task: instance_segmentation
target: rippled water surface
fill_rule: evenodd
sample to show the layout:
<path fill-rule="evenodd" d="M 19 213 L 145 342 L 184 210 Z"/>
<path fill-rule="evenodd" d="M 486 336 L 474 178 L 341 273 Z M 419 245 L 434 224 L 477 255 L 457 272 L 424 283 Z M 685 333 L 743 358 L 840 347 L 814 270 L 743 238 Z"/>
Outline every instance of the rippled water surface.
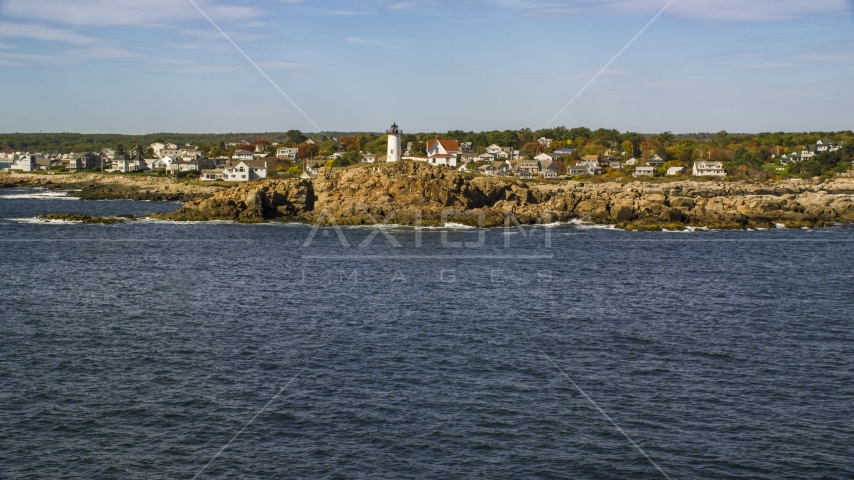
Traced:
<path fill-rule="evenodd" d="M 575 224 L 528 231 L 449 229 L 367 228 L 317 229 L 296 225 L 182 224 L 140 221 L 122 225 L 44 224 L 34 220 L 39 213 L 142 214 L 173 210 L 177 205 L 146 202 L 84 202 L 30 195 L 39 191 L 4 190 L 0 200 L 0 478 L 366 478 L 664 478 L 662 471 L 673 478 L 854 478 L 854 299 L 854 229 L 842 226 L 826 230 L 668 233 L 630 233 Z"/>

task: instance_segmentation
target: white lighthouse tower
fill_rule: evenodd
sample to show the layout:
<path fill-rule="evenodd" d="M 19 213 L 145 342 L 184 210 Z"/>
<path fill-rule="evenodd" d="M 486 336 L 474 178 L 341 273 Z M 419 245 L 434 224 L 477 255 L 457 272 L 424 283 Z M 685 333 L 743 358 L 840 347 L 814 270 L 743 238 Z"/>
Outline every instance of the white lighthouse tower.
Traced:
<path fill-rule="evenodd" d="M 398 127 L 395 122 L 387 132 L 388 136 L 387 162 L 397 162 L 401 160 L 401 133 L 398 129 Z"/>

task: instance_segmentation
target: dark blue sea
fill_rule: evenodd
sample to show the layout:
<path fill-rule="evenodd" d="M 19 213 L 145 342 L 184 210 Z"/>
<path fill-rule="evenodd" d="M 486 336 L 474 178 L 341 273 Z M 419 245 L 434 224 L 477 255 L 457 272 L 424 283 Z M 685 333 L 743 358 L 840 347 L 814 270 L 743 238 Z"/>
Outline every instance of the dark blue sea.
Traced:
<path fill-rule="evenodd" d="M 0 478 L 177 478 L 560 478 L 583 479 L 730 478 L 757 479 L 854 478 L 854 228 L 843 226 L 821 230 L 716 231 L 629 233 L 580 223 L 532 229 L 317 228 L 291 224 L 171 223 L 143 220 L 117 225 L 38 222 L 40 213 L 145 214 L 173 210 L 177 204 L 124 201 L 91 202 L 65 199 L 37 190 L 0 190 Z"/>

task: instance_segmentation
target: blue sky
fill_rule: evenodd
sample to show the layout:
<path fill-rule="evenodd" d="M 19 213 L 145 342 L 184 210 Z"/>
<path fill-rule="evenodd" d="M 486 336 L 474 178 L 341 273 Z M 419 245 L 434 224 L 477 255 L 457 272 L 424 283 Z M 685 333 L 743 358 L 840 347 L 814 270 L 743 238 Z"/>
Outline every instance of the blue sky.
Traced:
<path fill-rule="evenodd" d="M 315 131 L 312 121 L 326 131 L 382 131 L 395 121 L 406 131 L 486 130 L 545 126 L 664 6 L 668 0 L 400 0 L 396 1 L 246 0 L 195 0 L 199 7 L 307 114 L 308 120 L 211 25 L 189 0 L 0 0 L 0 132 L 64 131 L 101 133 Z M 850 0 L 677 0 L 551 125 L 580 126 L 649 132 L 842 130 L 854 128 L 854 3 Z"/>

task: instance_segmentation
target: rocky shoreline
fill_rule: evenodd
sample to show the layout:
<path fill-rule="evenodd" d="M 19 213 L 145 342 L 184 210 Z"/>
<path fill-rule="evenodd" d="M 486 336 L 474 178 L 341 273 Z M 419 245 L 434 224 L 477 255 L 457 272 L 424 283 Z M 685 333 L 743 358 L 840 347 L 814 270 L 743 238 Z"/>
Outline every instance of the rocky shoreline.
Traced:
<path fill-rule="evenodd" d="M 159 218 L 176 220 L 297 221 L 320 224 L 356 225 L 361 224 L 440 225 L 451 222 L 474 226 L 494 227 L 517 221 L 521 224 L 564 222 L 575 219 L 616 226 L 630 230 L 650 230 L 693 226 L 715 228 L 773 228 L 781 223 L 790 227 L 823 226 L 838 222 L 854 222 L 854 178 L 803 180 L 769 183 L 696 181 L 612 183 L 565 182 L 559 183 L 529 183 L 492 177 L 465 177 L 455 170 L 411 162 L 386 165 L 321 169 L 316 179 L 265 180 L 244 184 L 216 193 L 209 198 L 191 200 L 181 208 Z"/>
<path fill-rule="evenodd" d="M 270 221 L 292 221 L 319 224 L 358 225 L 362 224 L 439 225 L 453 222 L 466 225 L 492 227 L 518 222 L 522 224 L 564 222 L 576 219 L 603 224 L 613 224 L 628 230 L 680 229 L 690 226 L 727 229 L 823 226 L 838 222 L 854 222 L 854 178 L 798 180 L 770 183 L 701 181 L 691 180 L 667 182 L 597 183 L 581 182 L 537 183 L 491 177 L 467 177 L 454 170 L 411 162 L 366 166 L 320 169 L 317 179 L 268 179 L 227 187 L 186 185 L 164 177 L 79 176 L 11 175 L 0 176 L 0 186 L 23 186 L 67 189 L 80 188 L 74 195 L 84 199 L 125 198 L 141 200 L 167 200 L 186 203 L 174 212 L 155 216 L 160 219 L 186 221 L 227 220 L 251 223 Z"/>
<path fill-rule="evenodd" d="M 0 188 L 44 188 L 50 190 L 69 190 L 68 195 L 86 200 L 118 200 L 122 199 L 135 200 L 185 202 L 195 199 L 207 198 L 224 188 L 216 187 L 186 185 L 169 177 L 89 174 L 58 174 L 54 175 L 18 173 L 10 174 L 0 174 Z"/>

